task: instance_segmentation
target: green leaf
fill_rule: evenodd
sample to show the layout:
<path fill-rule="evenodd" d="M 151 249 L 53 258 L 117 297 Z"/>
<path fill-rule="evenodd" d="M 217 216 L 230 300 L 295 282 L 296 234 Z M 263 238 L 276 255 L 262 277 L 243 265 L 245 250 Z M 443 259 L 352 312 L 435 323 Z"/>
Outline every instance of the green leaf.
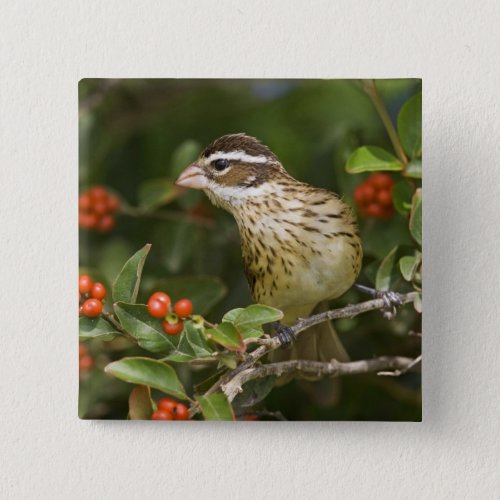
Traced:
<path fill-rule="evenodd" d="M 409 163 L 408 164 L 405 169 L 405 176 L 417 179 L 421 179 L 422 177 L 422 161 L 418 159 L 414 159 L 416 160 L 413 160 Z"/>
<path fill-rule="evenodd" d="M 402 163 L 394 156 L 385 150 L 375 146 L 362 146 L 353 151 L 347 161 L 346 167 L 346 171 L 351 174 L 355 174 L 364 172 L 385 170 L 386 171 L 399 171 L 403 169 Z"/>
<path fill-rule="evenodd" d="M 186 335 L 185 331 L 183 331 L 180 336 L 179 342 L 175 350 L 166 357 L 166 360 L 181 363 L 186 363 L 191 361 L 197 358 L 196 352 L 195 352 Z"/>
<path fill-rule="evenodd" d="M 200 329 L 200 328 L 195 327 L 191 321 L 187 321 L 185 324 L 184 332 L 190 345 L 198 358 L 209 357 L 214 350 L 214 349 L 207 341 L 206 336 L 204 332 L 204 328 Z"/>
<path fill-rule="evenodd" d="M 417 189 L 413 197 L 409 223 L 409 227 L 411 234 L 417 243 L 421 246 L 422 244 L 422 194 L 421 189 Z"/>
<path fill-rule="evenodd" d="M 403 215 L 407 215 L 410 211 L 411 205 L 411 200 L 413 193 L 413 188 L 411 184 L 406 180 L 402 180 L 394 185 L 392 192 L 393 202 L 394 206 L 398 212 Z"/>
<path fill-rule="evenodd" d="M 153 289 L 158 290 L 166 290 L 174 302 L 182 298 L 188 298 L 192 301 L 195 314 L 204 315 L 218 302 L 227 294 L 227 288 L 219 278 L 210 276 L 179 276 L 158 281 Z"/>
<path fill-rule="evenodd" d="M 120 302 L 135 303 L 139 288 L 142 271 L 146 258 L 151 248 L 151 244 L 146 244 L 143 248 L 134 254 L 125 264 L 112 286 L 112 294 L 114 302 Z"/>
<path fill-rule="evenodd" d="M 199 402 L 202 414 L 206 420 L 233 420 L 235 419 L 232 407 L 226 397 L 223 393 L 216 393 L 208 396 L 197 396 L 196 399 Z"/>
<path fill-rule="evenodd" d="M 139 346 L 151 352 L 158 353 L 167 353 L 173 351 L 176 347 L 173 341 L 163 332 L 160 321 L 151 317 L 147 310 L 147 306 L 143 305 L 119 302 L 114 305 L 114 311 L 124 329 L 133 337 L 136 339 Z"/>
<path fill-rule="evenodd" d="M 410 282 L 412 281 L 417 270 L 420 262 L 420 251 L 418 254 L 413 256 L 406 256 L 402 257 L 399 261 L 399 265 L 400 269 L 402 275 L 406 281 Z"/>
<path fill-rule="evenodd" d="M 244 308 L 240 308 L 234 309 L 225 314 L 223 318 L 223 322 L 230 322 L 236 327 L 244 339 L 253 338 L 257 338 L 263 335 L 262 325 L 281 320 L 284 317 L 282 311 L 271 307 L 259 304 L 253 304 Z"/>
<path fill-rule="evenodd" d="M 399 136 L 403 147 L 406 152 L 412 159 L 421 157 L 422 151 L 422 93 L 420 92 L 407 101 L 400 110 L 397 121 L 397 127 Z"/>
<path fill-rule="evenodd" d="M 153 412 L 153 410 L 150 392 L 150 387 L 143 385 L 137 385 L 132 391 L 129 397 L 129 418 L 132 420 L 150 420 Z"/>
<path fill-rule="evenodd" d="M 209 358 L 212 360 L 211 354 L 214 352 L 214 348 L 208 343 L 203 329 L 195 327 L 191 321 L 187 321 L 182 333 L 176 350 L 167 357 L 167 360 L 179 362 L 187 362 L 195 360 L 201 360 L 205 358 Z"/>
<path fill-rule="evenodd" d="M 141 184 L 138 190 L 138 195 L 139 207 L 147 212 L 155 209 L 176 199 L 179 193 L 179 191 L 172 180 L 163 178 L 157 179 L 150 179 Z"/>
<path fill-rule="evenodd" d="M 232 370 L 232 369 L 236 368 L 238 360 L 236 356 L 236 355 L 229 353 L 222 352 L 218 357 L 222 364 L 228 368 Z"/>
<path fill-rule="evenodd" d="M 255 379 L 248 382 L 243 386 L 243 391 L 234 398 L 233 405 L 236 407 L 242 407 L 242 408 L 254 406 L 265 398 L 271 391 L 273 389 L 276 378 L 275 376 L 264 377 L 266 378 Z"/>
<path fill-rule="evenodd" d="M 201 151 L 201 147 L 199 143 L 193 140 L 186 140 L 179 145 L 174 151 L 172 155 L 171 164 L 171 168 L 170 170 L 172 177 L 177 178 L 183 170 L 197 159 Z"/>
<path fill-rule="evenodd" d="M 109 323 L 108 321 L 101 317 L 94 318 L 82 317 L 79 320 L 79 340 L 84 341 L 90 339 L 98 338 L 101 340 L 111 340 L 116 337 L 119 333 L 114 326 Z"/>
<path fill-rule="evenodd" d="M 105 372 L 112 375 L 117 378 L 126 382 L 148 386 L 182 399 L 188 399 L 185 391 L 179 380 L 175 371 L 171 366 L 149 358 L 137 357 L 128 357 L 108 364 L 105 368 Z"/>
<path fill-rule="evenodd" d="M 378 269 L 376 277 L 376 290 L 390 290 L 396 278 L 395 273 L 396 268 L 398 245 L 390 251 L 382 261 Z"/>
<path fill-rule="evenodd" d="M 223 322 L 213 328 L 211 328 L 206 330 L 206 334 L 208 338 L 228 349 L 234 351 L 241 352 L 245 351 L 246 347 L 244 343 L 241 335 L 237 329 L 232 323 Z"/>

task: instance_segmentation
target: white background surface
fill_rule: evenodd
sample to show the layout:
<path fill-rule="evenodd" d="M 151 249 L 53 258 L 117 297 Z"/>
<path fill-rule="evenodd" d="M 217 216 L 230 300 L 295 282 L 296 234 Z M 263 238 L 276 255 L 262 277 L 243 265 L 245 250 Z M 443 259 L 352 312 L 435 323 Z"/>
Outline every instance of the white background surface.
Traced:
<path fill-rule="evenodd" d="M 37 1 L 3 0 L 0 19 L 1 316 L 0 349 L 0 497 L 5 498 L 389 498 L 500 498 L 499 446 L 499 365 L 500 201 L 499 9 L 497 1 L 284 1 Z M 77 81 L 83 77 L 422 77 L 424 81 L 425 182 L 424 423 L 265 423 L 158 425 L 151 423 L 80 421 L 77 417 L 77 385 L 75 287 L 77 272 Z"/>

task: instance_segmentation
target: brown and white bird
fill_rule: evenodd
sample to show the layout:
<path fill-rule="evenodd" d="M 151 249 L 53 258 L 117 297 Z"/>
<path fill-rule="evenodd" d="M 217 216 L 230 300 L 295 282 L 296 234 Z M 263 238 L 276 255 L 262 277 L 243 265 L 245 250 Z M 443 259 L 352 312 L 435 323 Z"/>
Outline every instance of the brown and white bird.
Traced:
<path fill-rule="evenodd" d="M 362 248 L 356 222 L 350 207 L 332 192 L 303 183 L 290 176 L 272 151 L 253 137 L 241 133 L 222 136 L 203 150 L 196 162 L 186 168 L 177 180 L 177 185 L 203 190 L 213 204 L 233 214 L 239 228 L 245 271 L 254 301 L 280 309 L 284 312 L 283 325 L 292 325 L 301 317 L 306 317 L 325 308 L 327 300 L 339 297 L 352 286 L 360 271 L 362 256 Z M 348 357 L 331 324 L 326 322 L 314 326 L 299 335 L 291 351 L 283 351 L 278 355 L 280 359 L 295 358 L 328 361 L 333 358 L 345 362 Z"/>

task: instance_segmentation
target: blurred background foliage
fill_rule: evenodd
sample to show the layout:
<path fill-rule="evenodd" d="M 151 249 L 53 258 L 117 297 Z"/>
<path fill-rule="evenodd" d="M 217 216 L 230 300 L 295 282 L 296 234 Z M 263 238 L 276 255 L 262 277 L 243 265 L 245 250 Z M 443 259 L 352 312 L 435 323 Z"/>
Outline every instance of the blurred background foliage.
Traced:
<path fill-rule="evenodd" d="M 346 80 L 182 80 L 142 79 L 120 80 L 86 79 L 79 83 L 80 193 L 95 185 L 102 185 L 119 196 L 122 204 L 115 229 L 105 234 L 80 229 L 80 268 L 109 287 L 126 260 L 146 243 L 153 243 L 144 271 L 139 300 L 143 303 L 152 291 L 161 290 L 173 295 L 173 300 L 186 296 L 195 302 L 195 311 L 206 315 L 208 321 L 219 322 L 225 311 L 250 304 L 251 299 L 243 271 L 237 227 L 230 215 L 213 207 L 201 192 L 176 190 L 173 183 L 180 171 L 192 161 L 207 144 L 223 134 L 242 132 L 258 137 L 276 153 L 288 171 L 300 180 L 335 191 L 352 205 L 354 188 L 366 178 L 367 174 L 352 175 L 345 172 L 346 162 L 353 150 L 366 144 L 382 147 L 394 153 L 385 129 L 370 100 L 358 82 Z M 421 420 L 420 375 L 411 373 L 399 378 L 379 377 L 374 374 L 341 379 L 341 392 L 331 399 L 328 381 L 314 383 L 294 382 L 272 391 L 265 401 L 268 410 L 278 410 L 290 420 Z M 382 355 L 417 356 L 420 352 L 420 338 L 407 335 L 409 331 L 420 332 L 419 315 L 409 306 L 405 306 L 394 321 L 385 321 L 377 311 L 335 324 L 353 360 Z M 118 338 L 111 342 L 92 341 L 87 345 L 95 360 L 94 367 L 81 376 L 80 415 L 89 418 L 126 418 L 131 386 L 105 375 L 101 369 L 111 360 L 146 353 L 126 340 Z M 359 218 L 365 256 L 361 282 L 373 285 L 380 262 L 395 245 L 414 246 L 408 228 L 408 217 L 397 212 L 388 220 Z M 394 124 L 403 104 L 422 88 L 420 79 L 377 80 L 377 86 Z M 178 366 L 179 375 L 187 388 L 209 376 L 208 370 Z M 351 290 L 334 305 L 365 300 L 366 296 Z M 400 280 L 393 286 L 400 291 L 411 290 Z M 390 173 L 396 182 L 401 180 L 400 172 Z"/>

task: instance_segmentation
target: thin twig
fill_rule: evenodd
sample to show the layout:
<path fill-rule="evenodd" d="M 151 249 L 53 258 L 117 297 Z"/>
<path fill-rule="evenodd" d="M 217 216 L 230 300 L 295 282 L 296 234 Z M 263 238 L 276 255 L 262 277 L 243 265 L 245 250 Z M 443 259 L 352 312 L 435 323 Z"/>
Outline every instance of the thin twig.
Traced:
<path fill-rule="evenodd" d="M 339 362 L 333 359 L 329 362 L 322 362 L 306 360 L 294 360 L 263 365 L 247 369 L 241 372 L 234 377 L 227 383 L 220 387 L 230 402 L 243 390 L 242 386 L 251 380 L 271 376 L 280 376 L 286 373 L 295 372 L 305 373 L 314 375 L 319 378 L 324 376 L 337 377 L 348 375 L 364 374 L 384 370 L 398 370 L 403 373 L 415 364 L 413 359 L 404 357 L 391 357 L 384 356 L 372 359 L 348 362 Z"/>
<path fill-rule="evenodd" d="M 299 319 L 296 324 L 290 327 L 292 331 L 296 336 L 313 325 L 333 319 L 347 318 L 351 318 L 360 314 L 374 310 L 382 310 L 386 307 L 386 303 L 382 298 L 378 298 L 356 304 L 348 305 L 342 308 L 331 310 L 306 318 Z M 258 360 L 270 352 L 281 347 L 281 342 L 277 336 L 272 338 L 258 339 L 255 343 L 261 344 L 255 350 L 249 353 L 244 361 L 234 369 L 228 372 L 224 375 L 207 390 L 206 395 L 213 394 L 229 384 L 234 378 L 244 371 L 253 367 Z M 410 292 L 405 294 L 396 294 L 401 304 L 413 302 L 418 294 L 415 292 Z M 190 409 L 190 416 L 195 415 L 200 410 L 196 403 Z M 377 370 L 389 369 L 391 366 L 382 366 Z M 401 359 L 410 359 L 408 358 L 398 358 Z"/>
<path fill-rule="evenodd" d="M 402 146 L 397 132 L 392 122 L 385 106 L 380 96 L 374 80 L 363 80 L 363 87 L 365 91 L 371 99 L 385 127 L 395 151 L 404 168 L 408 164 L 408 160 Z"/>
<path fill-rule="evenodd" d="M 154 211 L 141 210 L 141 209 L 128 206 L 125 206 L 120 209 L 121 214 L 137 218 L 149 218 L 170 221 L 177 222 L 181 221 L 207 228 L 211 228 L 215 227 L 215 223 L 212 219 L 182 212 L 170 210 L 168 211 L 162 211 L 158 210 Z"/>
<path fill-rule="evenodd" d="M 422 355 L 420 355 L 416 358 L 415 358 L 412 362 L 402 369 L 398 369 L 391 371 L 381 371 L 376 375 L 383 376 L 388 376 L 397 377 L 407 372 L 422 361 Z"/>

